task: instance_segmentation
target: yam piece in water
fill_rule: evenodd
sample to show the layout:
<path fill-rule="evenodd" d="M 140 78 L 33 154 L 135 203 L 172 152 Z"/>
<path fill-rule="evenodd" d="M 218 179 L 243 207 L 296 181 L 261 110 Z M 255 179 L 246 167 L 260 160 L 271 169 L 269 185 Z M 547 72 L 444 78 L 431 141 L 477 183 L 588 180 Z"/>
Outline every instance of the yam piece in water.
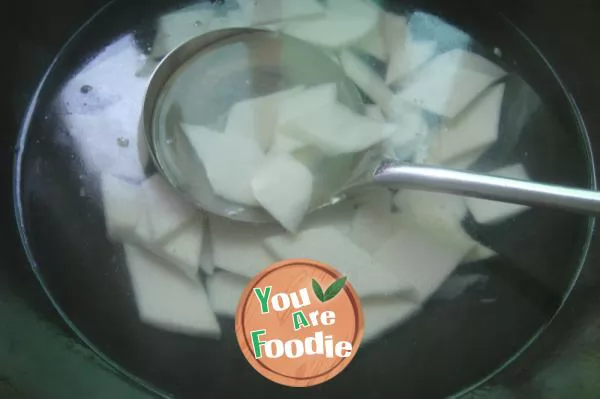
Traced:
<path fill-rule="evenodd" d="M 402 90 L 396 95 L 407 101 L 432 113 L 453 119 L 460 113 L 483 91 L 506 74 L 500 67 L 488 60 L 476 54 L 460 49 L 456 49 L 437 56 L 427 63 L 405 82 Z"/>
<path fill-rule="evenodd" d="M 344 105 L 338 103 L 332 106 L 323 108 L 306 113 L 303 117 L 291 121 L 284 125 L 287 134 L 319 149 L 328 156 L 333 156 L 360 152 L 384 140 L 390 136 L 390 126 L 385 123 L 376 121 L 352 111 Z"/>
<path fill-rule="evenodd" d="M 199 281 L 193 282 L 172 271 L 162 260 L 146 251 L 126 243 L 125 250 L 127 265 L 131 279 L 140 318 L 143 322 L 162 329 L 177 333 L 218 338 L 220 334 L 220 327 L 212 310 L 205 289 Z"/>
<path fill-rule="evenodd" d="M 222 271 L 218 271 L 213 275 L 208 277 L 206 281 L 206 286 L 208 295 L 212 309 L 217 315 L 235 318 L 237 308 L 242 294 L 249 282 L 246 278 Z"/>
<path fill-rule="evenodd" d="M 498 84 L 488 89 L 462 114 L 452 121 L 447 123 L 440 133 L 435 137 L 431 146 L 429 156 L 430 162 L 438 164 L 450 163 L 463 156 L 486 150 L 498 140 L 501 109 L 505 88 L 505 84 Z"/>
<path fill-rule="evenodd" d="M 325 8 L 315 0 L 304 0 L 300 1 L 296 0 L 238 0 L 239 5 L 247 20 L 256 25 L 268 24 L 297 19 L 303 19 L 319 17 L 325 12 Z"/>
<path fill-rule="evenodd" d="M 376 29 L 380 10 L 375 5 L 363 0 L 330 0 L 328 3 L 327 12 L 322 18 L 306 21 L 295 22 L 288 24 L 283 28 L 284 32 L 290 35 L 317 45 L 329 48 L 340 48 L 345 47 L 357 42 L 367 35 L 374 29 Z"/>
<path fill-rule="evenodd" d="M 148 226 L 148 239 L 152 242 L 164 242 L 172 237 L 176 232 L 193 219 L 198 209 L 192 204 L 188 202 L 159 174 L 156 174 L 142 183 L 142 187 Z"/>
<path fill-rule="evenodd" d="M 264 209 L 268 211 L 279 223 L 289 231 L 296 232 L 308 209 L 313 194 L 313 177 L 309 169 L 291 157 L 286 155 L 269 157 L 252 180 L 252 188 L 255 197 Z"/>
<path fill-rule="evenodd" d="M 100 178 L 101 182 L 101 189 L 107 235 L 114 240 L 133 233 L 142 215 L 140 204 L 142 198 L 139 185 L 127 181 L 107 173 L 103 173 Z"/>
<path fill-rule="evenodd" d="M 392 294 L 408 290 L 412 287 L 405 282 L 398 279 L 391 273 L 371 261 L 371 257 L 368 253 L 361 249 L 342 233 L 334 227 L 323 227 L 304 230 L 295 235 L 277 235 L 267 238 L 264 242 L 266 248 L 275 256 L 281 259 L 306 258 L 323 262 L 335 268 L 348 277 L 357 292 L 361 296 Z"/>
<path fill-rule="evenodd" d="M 204 166 L 211 185 L 216 194 L 230 201 L 250 206 L 259 206 L 258 202 L 252 193 L 251 182 L 264 161 L 265 157 L 264 153 L 253 138 L 241 135 L 234 135 L 222 134 L 201 126 L 181 125 L 193 149 Z"/>
<path fill-rule="evenodd" d="M 257 225 L 241 222 L 236 222 L 216 216 L 209 216 L 209 226 L 213 251 L 213 260 L 216 267 L 235 274 L 249 278 L 253 277 L 265 268 L 269 266 L 277 260 L 262 245 L 264 239 L 275 234 L 280 234 L 284 230 L 270 225 Z"/>
<path fill-rule="evenodd" d="M 470 212 L 478 223 L 483 224 L 488 224 L 500 222 L 507 219 L 515 216 L 529 209 L 529 207 L 524 205 L 516 204 L 473 198 L 467 198 L 467 205 Z M 515 164 L 490 172 L 491 175 L 522 180 L 530 180 L 528 175 L 522 164 Z"/>
<path fill-rule="evenodd" d="M 394 235 L 388 239 L 373 256 L 374 264 L 382 266 L 399 280 L 411 284 L 414 290 L 413 295 L 418 301 L 425 301 L 444 282 L 474 245 L 474 241 L 465 234 L 458 234 L 462 231 L 454 227 L 446 226 L 442 223 L 434 224 L 420 223 L 409 217 L 400 218 Z"/>

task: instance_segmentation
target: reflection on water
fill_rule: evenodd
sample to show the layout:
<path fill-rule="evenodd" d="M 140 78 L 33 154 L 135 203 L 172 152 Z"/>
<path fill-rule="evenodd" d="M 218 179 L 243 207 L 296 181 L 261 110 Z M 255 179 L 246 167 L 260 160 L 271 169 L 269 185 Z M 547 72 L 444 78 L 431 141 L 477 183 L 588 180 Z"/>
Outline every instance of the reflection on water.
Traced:
<path fill-rule="evenodd" d="M 133 35 L 129 34 L 121 37 L 103 50 L 73 76 L 64 86 L 57 102 L 57 107 L 75 147 L 73 151 L 89 173 L 107 172 L 115 175 L 137 180 L 142 179 L 144 175 L 145 149 L 142 142 L 142 152 L 138 151 L 138 123 L 148 78 L 135 76 L 143 56 L 133 40 Z"/>

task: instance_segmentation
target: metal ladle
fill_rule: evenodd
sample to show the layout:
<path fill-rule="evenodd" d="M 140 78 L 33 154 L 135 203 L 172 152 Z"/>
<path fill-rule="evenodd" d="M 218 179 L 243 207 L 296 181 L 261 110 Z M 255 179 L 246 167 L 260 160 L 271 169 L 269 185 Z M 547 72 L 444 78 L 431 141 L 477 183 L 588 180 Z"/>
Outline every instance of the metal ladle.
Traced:
<path fill-rule="evenodd" d="M 190 161 L 194 157 L 189 148 L 181 148 L 176 158 L 160 147 L 166 141 L 176 141 L 177 137 L 168 139 L 179 128 L 169 122 L 179 110 L 176 106 L 166 111 L 160 109 L 165 90 L 172 86 L 174 77 L 181 76 L 184 66 L 204 52 L 213 52 L 222 45 L 243 45 L 246 37 L 255 46 L 249 52 L 256 51 L 261 55 L 255 59 L 263 62 L 271 56 L 277 57 L 285 40 L 286 52 L 290 45 L 301 54 L 301 59 L 312 59 L 311 70 L 323 71 L 325 83 L 335 75 L 344 76 L 337 84 L 344 89 L 347 103 L 356 109 L 362 107 L 359 93 L 354 86 L 346 80 L 345 75 L 333 58 L 315 47 L 295 39 L 273 32 L 247 28 L 216 31 L 195 38 L 183 44 L 165 57 L 153 75 L 145 99 L 142 121 L 142 126 L 154 163 L 167 180 L 201 208 L 212 213 L 239 221 L 256 223 L 273 222 L 273 218 L 264 209 L 242 205 L 225 200 L 214 193 L 202 165 L 198 163 L 193 170 L 196 177 L 195 184 L 184 183 L 178 161 L 185 158 Z M 545 206 L 595 216 L 600 214 L 600 192 L 532 182 L 436 167 L 401 163 L 380 158 L 378 151 L 369 151 L 351 174 L 351 178 L 327 200 L 313 205 L 309 212 L 334 204 L 346 198 L 356 191 L 372 185 L 423 190 L 519 204 Z M 256 46 L 257 39 L 263 40 L 265 49 Z M 223 70 L 227 71 L 232 65 L 223 65 Z M 276 46 L 275 52 L 268 47 Z"/>

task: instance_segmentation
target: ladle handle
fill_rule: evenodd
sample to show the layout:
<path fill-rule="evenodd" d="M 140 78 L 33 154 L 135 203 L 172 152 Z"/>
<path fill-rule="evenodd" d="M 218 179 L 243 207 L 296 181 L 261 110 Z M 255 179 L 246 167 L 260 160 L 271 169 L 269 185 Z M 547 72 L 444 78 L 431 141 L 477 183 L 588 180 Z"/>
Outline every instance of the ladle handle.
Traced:
<path fill-rule="evenodd" d="M 525 205 L 538 205 L 568 210 L 578 213 L 595 216 L 600 215 L 600 192 L 513 179 L 427 166 L 402 164 L 398 165 L 385 165 L 376 169 L 372 177 L 375 183 L 429 191 L 440 192 Z"/>

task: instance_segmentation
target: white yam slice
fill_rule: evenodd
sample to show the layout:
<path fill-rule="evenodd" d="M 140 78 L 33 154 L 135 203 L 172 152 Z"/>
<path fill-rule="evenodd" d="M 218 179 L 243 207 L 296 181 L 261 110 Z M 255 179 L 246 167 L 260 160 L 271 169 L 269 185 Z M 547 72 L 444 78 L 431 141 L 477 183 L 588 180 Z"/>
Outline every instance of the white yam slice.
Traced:
<path fill-rule="evenodd" d="M 342 233 L 334 227 L 323 227 L 304 230 L 295 236 L 287 235 L 278 235 L 267 238 L 264 243 L 267 249 L 276 256 L 281 259 L 306 258 L 325 263 L 337 269 L 348 278 L 360 296 L 391 294 L 410 289 L 409 285 L 397 279 L 389 272 L 375 264 L 372 264 L 370 255 L 361 249 Z"/>
<path fill-rule="evenodd" d="M 302 141 L 290 136 L 285 134 L 286 133 L 279 128 L 275 135 L 273 143 L 269 151 L 269 155 L 287 154 L 291 154 L 306 147 L 306 143 Z"/>
<path fill-rule="evenodd" d="M 467 169 L 471 167 L 476 162 L 480 159 L 482 155 L 486 152 L 488 148 L 482 148 L 484 149 L 477 150 L 456 158 L 450 161 L 444 163 L 443 165 L 455 169 Z M 431 157 L 427 162 L 431 163 Z"/>
<path fill-rule="evenodd" d="M 391 102 L 394 95 L 381 78 L 369 65 L 347 50 L 340 52 L 340 59 L 344 70 L 347 76 L 376 104 L 386 113 L 389 111 Z"/>
<path fill-rule="evenodd" d="M 279 112 L 277 122 L 277 128 L 275 134 L 270 150 L 270 154 L 292 153 L 303 148 L 307 145 L 302 141 L 285 134 L 285 129 L 279 128 L 288 122 L 301 117 L 311 110 L 331 106 L 337 103 L 337 87 L 334 82 L 315 86 L 289 96 L 282 100 L 279 105 Z"/>
<path fill-rule="evenodd" d="M 206 281 L 206 287 L 211 306 L 213 310 L 217 315 L 235 318 L 238 305 L 242 294 L 249 282 L 246 278 L 222 271 L 218 271 L 213 275 L 208 277 Z"/>
<path fill-rule="evenodd" d="M 452 300 L 457 298 L 475 286 L 480 286 L 486 284 L 489 278 L 483 275 L 453 275 L 445 282 L 435 294 L 436 299 L 447 300 Z"/>
<path fill-rule="evenodd" d="M 501 68 L 484 58 L 480 56 L 461 49 L 456 49 L 437 56 L 420 69 L 404 84 L 403 89 L 396 95 L 407 101 L 430 112 L 452 119 L 468 106 L 481 92 L 506 74 Z"/>
<path fill-rule="evenodd" d="M 274 23 L 287 20 L 313 18 L 324 14 L 325 8 L 314 0 L 255 0 L 251 1 L 239 1 L 240 8 L 248 20 L 254 25 L 258 25 Z"/>
<path fill-rule="evenodd" d="M 226 14 L 222 15 L 217 14 L 215 17 L 210 20 L 206 29 L 206 32 L 211 32 L 216 30 L 232 28 L 238 28 L 247 27 L 251 26 L 251 21 L 247 17 L 241 10 L 237 9 L 238 10 L 229 10 Z"/>
<path fill-rule="evenodd" d="M 516 204 L 472 198 L 467 198 L 467 204 L 468 208 L 476 221 L 481 224 L 486 224 L 495 223 L 516 216 L 530 208 L 524 205 Z M 522 164 L 514 164 L 501 169 L 490 172 L 489 174 L 509 178 L 521 180 L 530 180 L 528 175 Z"/>
<path fill-rule="evenodd" d="M 337 204 L 328 206 L 312 213 L 306 217 L 303 226 L 307 229 L 326 227 L 334 227 L 347 236 L 350 232 L 352 227 L 352 223 L 355 211 L 355 206 L 349 201 L 343 201 Z"/>
<path fill-rule="evenodd" d="M 301 87 L 294 88 L 265 96 L 246 100 L 236 103 L 229 112 L 225 129 L 225 135 L 241 136 L 247 139 L 255 139 L 262 151 L 265 152 L 271 147 L 278 122 L 280 105 L 285 99 L 295 95 L 302 91 Z"/>
<path fill-rule="evenodd" d="M 284 32 L 290 35 L 317 45 L 329 48 L 341 48 L 355 43 L 375 29 L 378 22 L 379 10 L 372 4 L 364 0 L 329 0 L 328 5 L 327 12 L 323 18 L 308 21 L 294 22 L 289 24 L 284 27 Z"/>
<path fill-rule="evenodd" d="M 258 204 L 252 193 L 251 181 L 264 162 L 265 156 L 258 144 L 252 138 L 239 135 L 230 135 L 217 133 L 201 126 L 181 125 L 193 149 L 204 166 L 211 185 L 216 194 L 228 200 L 250 206 L 257 206 Z"/>
<path fill-rule="evenodd" d="M 399 280 L 412 285 L 414 289 L 413 293 L 418 300 L 424 301 L 437 289 L 459 264 L 464 257 L 473 247 L 473 241 L 466 235 L 456 234 L 462 230 L 454 228 L 449 228 L 442 223 L 429 225 L 418 223 L 408 217 L 402 219 L 396 229 L 396 233 L 384 243 L 381 247 L 373 256 L 374 264 L 383 266 Z"/>
<path fill-rule="evenodd" d="M 213 255 L 213 260 L 216 267 L 235 274 L 251 278 L 269 266 L 277 260 L 262 245 L 264 239 L 273 235 L 282 233 L 281 229 L 266 225 L 257 225 L 241 222 L 236 222 L 215 216 L 209 216 L 209 225 Z"/>
<path fill-rule="evenodd" d="M 186 224 L 190 222 L 197 212 L 197 208 L 192 204 L 188 202 L 160 175 L 156 174 L 142 183 L 142 189 L 146 204 L 146 213 L 149 231 L 149 238 L 151 242 L 163 242 L 169 238 Z"/>
<path fill-rule="evenodd" d="M 504 83 L 492 87 L 484 93 L 462 114 L 455 119 L 446 124 L 446 128 L 439 132 L 430 146 L 430 159 L 436 163 L 447 163 L 474 152 L 486 150 L 498 139 L 501 108 L 505 87 Z"/>
<path fill-rule="evenodd" d="M 465 257 L 463 260 L 464 263 L 467 263 L 481 261 L 497 256 L 498 254 L 494 251 L 488 247 L 482 244 L 478 243 Z"/>
<path fill-rule="evenodd" d="M 201 265 L 201 258 L 203 249 L 204 237 L 204 224 L 202 219 L 197 216 L 196 220 L 186 227 L 172 238 L 162 249 L 162 257 L 179 267 L 182 272 L 192 279 L 197 278 Z"/>
<path fill-rule="evenodd" d="M 281 125 L 297 118 L 301 117 L 311 110 L 334 105 L 337 101 L 337 87 L 336 83 L 327 83 L 307 88 L 302 91 L 293 92 L 281 99 L 277 124 Z"/>
<path fill-rule="evenodd" d="M 364 318 L 364 334 L 362 343 L 365 344 L 372 342 L 383 336 L 384 334 L 397 327 L 408 319 L 420 309 L 419 305 L 404 298 L 397 296 L 391 297 L 376 297 L 363 299 L 361 302 Z"/>
<path fill-rule="evenodd" d="M 375 120 L 384 122 L 386 120 L 382 110 L 376 105 L 366 105 L 365 108 L 365 115 Z"/>
<path fill-rule="evenodd" d="M 171 13 L 167 14 L 161 17 L 158 22 L 156 37 L 152 48 L 151 55 L 154 58 L 160 58 L 186 41 L 207 32 L 207 28 L 214 17 L 214 10 L 203 7 L 193 6 Z"/>
<path fill-rule="evenodd" d="M 269 212 L 284 228 L 291 232 L 296 232 L 308 209 L 313 191 L 313 177 L 310 171 L 302 164 L 289 156 L 279 155 L 267 159 L 254 178 L 251 183 L 254 195 L 263 208 Z"/>
<path fill-rule="evenodd" d="M 428 137 L 429 133 L 429 128 L 422 110 L 399 99 L 395 98 L 392 102 L 390 111 L 388 114 L 389 121 L 395 126 L 386 145 L 390 147 L 398 160 L 405 160 L 411 157 L 415 152 L 418 146 L 424 142 Z"/>
<path fill-rule="evenodd" d="M 193 282 L 174 272 L 161 260 L 150 253 L 129 244 L 125 244 L 124 249 L 140 318 L 143 322 L 172 332 L 217 338 L 220 334 L 220 328 L 213 312 L 210 307 L 208 298 L 204 288 L 199 281 Z"/>
<path fill-rule="evenodd" d="M 374 253 L 394 232 L 395 227 L 394 216 L 392 213 L 392 193 L 388 190 L 382 189 L 374 192 L 368 202 L 358 208 L 354 216 L 351 230 L 348 236 L 354 243 L 370 254 Z"/>
<path fill-rule="evenodd" d="M 143 198 L 140 194 L 140 189 L 139 185 L 131 183 L 122 179 L 106 173 L 101 174 L 101 188 L 107 235 L 113 239 L 118 239 L 131 234 L 135 229 L 142 214 L 143 202 Z"/>
<path fill-rule="evenodd" d="M 389 85 L 396 84 L 411 73 L 417 69 L 434 56 L 437 46 L 436 42 L 432 41 L 415 41 L 409 36 L 402 46 L 397 47 L 390 57 L 390 61 L 387 70 L 385 83 Z"/>
<path fill-rule="evenodd" d="M 283 127 L 289 135 L 317 147 L 327 155 L 332 156 L 360 152 L 388 138 L 390 134 L 389 125 L 355 113 L 342 104 L 335 105 L 308 112 L 302 117 L 289 122 Z"/>
<path fill-rule="evenodd" d="M 466 202 L 464 197 L 448 194 L 405 189 L 398 192 L 394 198 L 394 202 L 401 212 L 419 220 L 435 223 L 444 223 L 449 226 L 460 226 L 462 221 L 467 215 L 468 212 Z"/>
<path fill-rule="evenodd" d="M 358 40 L 353 47 L 382 61 L 386 61 L 388 57 L 388 53 L 385 44 L 382 32 L 381 23 L 381 16 L 379 22 L 380 26 L 375 29 L 373 29 L 365 36 Z"/>
<path fill-rule="evenodd" d="M 408 31 L 408 26 L 406 18 L 404 16 L 395 14 L 390 12 L 385 12 L 382 17 L 382 24 L 381 28 L 385 49 L 386 47 L 387 60 L 396 53 L 396 50 L 403 47 L 407 39 Z"/>

